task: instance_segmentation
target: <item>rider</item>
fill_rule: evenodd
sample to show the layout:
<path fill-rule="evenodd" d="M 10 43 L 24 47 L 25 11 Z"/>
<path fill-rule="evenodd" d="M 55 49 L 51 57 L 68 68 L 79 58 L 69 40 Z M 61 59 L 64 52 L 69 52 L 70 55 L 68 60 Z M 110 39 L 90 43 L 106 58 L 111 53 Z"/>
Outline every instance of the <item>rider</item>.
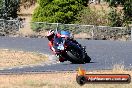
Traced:
<path fill-rule="evenodd" d="M 59 37 L 57 38 L 64 37 L 60 35 L 62 34 L 59 33 L 54 34 L 56 33 L 52 30 L 50 30 L 49 32 L 48 30 L 47 37 L 49 41 L 48 45 L 49 45 L 50 48 L 53 52 L 59 59 L 60 62 L 64 62 L 65 60 L 65 59 L 59 56 L 55 50 L 53 45 L 54 37 Z M 69 40 L 75 43 L 82 48 L 82 47 L 77 41 L 72 38 L 69 38 Z"/>
<path fill-rule="evenodd" d="M 59 34 L 55 34 L 53 30 L 50 30 L 49 32 L 48 30 L 47 37 L 49 41 L 48 45 L 49 45 L 50 48 L 53 52 L 59 59 L 60 62 L 64 62 L 65 60 L 65 59 L 59 56 L 55 50 L 53 45 L 54 37 L 57 36 L 55 37 L 60 37 L 60 35 Z"/>

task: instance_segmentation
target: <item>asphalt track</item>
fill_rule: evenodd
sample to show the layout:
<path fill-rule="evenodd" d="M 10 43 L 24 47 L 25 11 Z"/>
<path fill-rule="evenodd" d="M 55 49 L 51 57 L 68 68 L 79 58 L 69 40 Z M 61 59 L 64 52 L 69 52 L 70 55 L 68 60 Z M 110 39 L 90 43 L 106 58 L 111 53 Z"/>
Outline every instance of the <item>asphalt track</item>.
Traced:
<path fill-rule="evenodd" d="M 125 69 L 132 69 L 132 41 L 126 41 L 128 42 L 120 41 L 116 41 L 98 40 L 85 40 L 78 39 L 77 41 L 83 45 L 87 47 L 86 50 L 88 54 L 91 58 L 91 63 L 83 64 L 71 64 L 70 62 L 60 63 L 53 63 L 49 64 L 45 63 L 41 63 L 40 65 L 28 66 L 17 67 L 11 68 L 0 69 L 0 73 L 17 73 L 34 72 L 38 72 L 55 71 L 75 71 L 80 65 L 87 70 L 99 70 L 112 69 L 114 65 L 123 65 Z M 52 55 L 51 51 L 49 49 L 47 44 L 48 42 L 48 40 L 44 38 L 22 38 L 16 37 L 18 38 L 4 37 L 0 37 L 0 48 L 3 49 L 12 49 L 19 50 L 37 52 Z"/>

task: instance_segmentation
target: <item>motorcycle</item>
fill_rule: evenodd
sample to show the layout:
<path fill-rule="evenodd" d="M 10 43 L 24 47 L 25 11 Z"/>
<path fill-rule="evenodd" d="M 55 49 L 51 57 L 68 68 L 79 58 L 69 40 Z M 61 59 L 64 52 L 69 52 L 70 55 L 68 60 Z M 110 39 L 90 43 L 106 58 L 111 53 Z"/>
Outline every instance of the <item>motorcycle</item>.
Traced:
<path fill-rule="evenodd" d="M 65 61 L 69 61 L 73 63 L 80 64 L 88 63 L 92 60 L 91 59 L 87 54 L 85 49 L 87 48 L 85 47 L 81 47 L 77 44 L 71 40 L 70 33 L 67 31 L 62 31 L 59 33 L 63 36 L 61 37 L 57 38 L 59 37 L 54 37 L 54 43 L 53 41 L 54 48 L 57 54 L 57 56 L 58 54 L 60 58 L 61 57 L 65 59 Z"/>

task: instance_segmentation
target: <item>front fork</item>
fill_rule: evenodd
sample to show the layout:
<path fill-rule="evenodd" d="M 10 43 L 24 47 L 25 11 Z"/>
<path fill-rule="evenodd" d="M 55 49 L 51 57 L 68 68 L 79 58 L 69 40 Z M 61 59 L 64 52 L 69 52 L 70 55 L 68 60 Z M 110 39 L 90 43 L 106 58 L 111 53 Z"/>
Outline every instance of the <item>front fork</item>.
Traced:
<path fill-rule="evenodd" d="M 82 49 L 83 54 L 83 58 L 85 58 L 87 53 L 86 52 L 86 46 L 83 46 Z"/>

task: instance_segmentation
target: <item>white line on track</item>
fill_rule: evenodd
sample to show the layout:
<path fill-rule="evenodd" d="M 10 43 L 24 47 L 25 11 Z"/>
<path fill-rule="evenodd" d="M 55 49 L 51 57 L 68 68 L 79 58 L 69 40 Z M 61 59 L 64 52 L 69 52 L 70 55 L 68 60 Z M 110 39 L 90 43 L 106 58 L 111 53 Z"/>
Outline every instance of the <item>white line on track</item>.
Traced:
<path fill-rule="evenodd" d="M 48 65 L 52 65 L 49 63 L 45 64 Z"/>
<path fill-rule="evenodd" d="M 35 66 L 31 66 L 29 67 L 33 67 Z"/>
<path fill-rule="evenodd" d="M 57 63 L 53 63 L 51 64 L 55 64 Z"/>
<path fill-rule="evenodd" d="M 41 64 L 40 66 L 45 66 L 45 64 Z"/>
<path fill-rule="evenodd" d="M 18 67 L 20 69 L 24 67 Z"/>
<path fill-rule="evenodd" d="M 4 70 L 2 67 L 0 70 Z"/>
<path fill-rule="evenodd" d="M 10 69 L 14 69 L 12 68 L 7 68 Z"/>

